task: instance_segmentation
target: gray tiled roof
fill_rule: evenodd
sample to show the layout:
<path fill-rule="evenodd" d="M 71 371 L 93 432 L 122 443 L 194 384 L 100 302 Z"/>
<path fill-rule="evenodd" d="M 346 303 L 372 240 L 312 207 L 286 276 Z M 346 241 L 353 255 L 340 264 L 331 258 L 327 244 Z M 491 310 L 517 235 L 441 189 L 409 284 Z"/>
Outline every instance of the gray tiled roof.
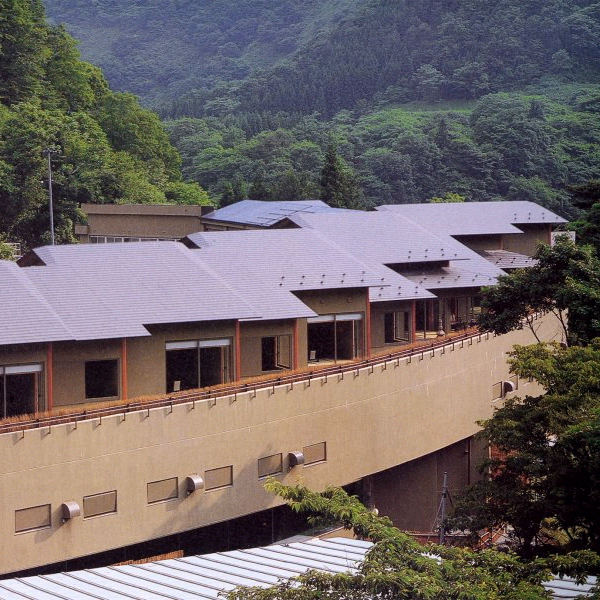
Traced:
<path fill-rule="evenodd" d="M 374 212 L 344 210 L 335 212 L 296 216 L 292 220 L 302 227 L 314 229 L 339 245 L 369 260 L 383 264 L 433 262 L 444 260 L 458 260 L 470 257 L 470 252 L 465 246 L 447 235 L 440 236 L 398 215 Z"/>
<path fill-rule="evenodd" d="M 296 220 L 301 226 L 313 228 L 322 235 L 351 251 L 355 251 L 375 262 L 391 265 L 402 265 L 402 275 L 418 288 L 430 290 L 444 288 L 474 287 L 492 285 L 503 271 L 447 234 L 436 235 L 402 216 L 391 212 L 374 212 L 346 211 L 339 214 L 325 214 L 306 216 Z M 392 289 L 379 291 L 371 290 L 371 300 L 376 301 L 392 300 Z M 408 270 L 415 264 L 414 271 Z M 440 266 L 447 262 L 448 266 Z"/>
<path fill-rule="evenodd" d="M 270 227 L 297 213 L 310 213 L 335 210 L 320 200 L 284 201 L 260 201 L 247 199 L 217 210 L 204 216 L 203 220 L 226 222 L 261 227 Z"/>
<path fill-rule="evenodd" d="M 398 214 L 410 219 L 433 232 L 441 232 L 453 235 L 480 235 L 518 233 L 522 232 L 514 225 L 533 224 L 551 224 L 555 225 L 566 223 L 566 220 L 552 212 L 534 203 L 527 201 L 495 201 L 491 202 L 435 203 L 387 205 L 378 207 L 377 211 Z"/>
<path fill-rule="evenodd" d="M 268 294 L 277 289 L 292 291 L 368 287 L 384 288 L 388 294 L 387 299 L 411 299 L 431 296 L 430 294 L 384 266 L 378 261 L 364 260 L 362 251 L 354 253 L 330 240 L 320 232 L 307 229 L 287 229 L 283 230 L 252 230 L 228 232 L 215 232 L 191 234 L 186 238 L 197 246 L 200 256 L 233 284 L 251 297 L 257 290 L 264 289 Z"/>
<path fill-rule="evenodd" d="M 32 282 L 69 327 L 77 340 L 144 336 L 149 334 L 144 325 L 152 324 L 249 318 L 260 316 L 260 311 L 244 300 L 239 293 L 219 278 L 183 245 L 177 242 L 141 242 L 124 244 L 91 244 L 45 247 L 34 251 L 47 266 L 32 266 L 23 269 Z"/>
<path fill-rule="evenodd" d="M 471 287 L 489 286 L 495 284 L 498 276 L 504 274 L 501 270 L 482 257 L 474 256 L 472 260 L 453 263 L 446 267 L 438 267 L 430 270 L 420 269 L 403 273 L 407 278 L 415 284 L 424 287 L 429 290 L 464 288 Z"/>
<path fill-rule="evenodd" d="M 522 254 L 499 249 L 497 250 L 487 250 L 481 253 L 485 258 L 503 270 L 507 270 L 521 268 L 529 268 L 536 264 L 537 261 L 533 258 Z"/>
<path fill-rule="evenodd" d="M 0 318 L 0 345 L 67 340 L 74 339 L 72 334 L 49 303 L 29 280 L 25 272 L 12 261 L 0 261 Z"/>

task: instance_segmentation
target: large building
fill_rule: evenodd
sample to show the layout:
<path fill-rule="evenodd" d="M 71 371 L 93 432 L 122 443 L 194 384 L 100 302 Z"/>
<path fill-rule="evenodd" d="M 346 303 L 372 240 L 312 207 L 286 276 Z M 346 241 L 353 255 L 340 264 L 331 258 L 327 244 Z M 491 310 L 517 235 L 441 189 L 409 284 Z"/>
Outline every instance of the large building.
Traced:
<path fill-rule="evenodd" d="M 527 265 L 537 243 L 550 241 L 551 230 L 564 219 L 530 202 L 494 202 L 478 204 L 392 206 L 369 212 L 317 208 L 281 210 L 282 226 L 241 226 L 239 216 L 233 231 L 199 231 L 180 241 L 42 247 L 29 252 L 16 263 L 0 261 L 0 457 L 0 539 L 9 552 L 0 553 L 0 573 L 10 573 L 133 545 L 264 511 L 280 503 L 262 489 L 268 475 L 314 487 L 355 484 L 365 500 L 391 516 L 401 528 L 424 530 L 433 526 L 443 472 L 449 473 L 452 488 L 458 489 L 472 480 L 481 450 L 471 439 L 477 430 L 476 421 L 490 416 L 494 406 L 507 395 L 532 384 L 510 375 L 504 357 L 513 344 L 534 341 L 526 329 L 498 337 L 476 331 L 480 289 L 491 284 L 507 269 Z M 560 340 L 560 328 L 540 317 L 538 335 Z M 254 223 L 277 208 L 277 202 L 252 206 Z M 228 206 L 228 214 L 214 217 L 223 226 L 235 211 Z"/>

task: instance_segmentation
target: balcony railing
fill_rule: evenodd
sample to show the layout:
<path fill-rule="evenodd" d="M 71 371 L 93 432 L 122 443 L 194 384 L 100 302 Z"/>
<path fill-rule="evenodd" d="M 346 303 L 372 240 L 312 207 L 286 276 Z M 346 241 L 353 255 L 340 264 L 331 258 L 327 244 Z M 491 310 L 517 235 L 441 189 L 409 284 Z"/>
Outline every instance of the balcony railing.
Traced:
<path fill-rule="evenodd" d="M 385 353 L 381 353 L 368 359 L 363 359 L 336 365 L 314 366 L 299 371 L 256 377 L 251 380 L 220 385 L 214 387 L 166 394 L 157 398 L 123 401 L 108 405 L 87 408 L 67 407 L 61 408 L 59 414 L 49 414 L 33 417 L 29 416 L 13 417 L 0 422 L 0 434 L 51 427 L 63 424 L 76 424 L 82 421 L 92 420 L 139 411 L 147 411 L 158 408 L 167 408 L 182 404 L 202 402 L 215 402 L 218 398 L 235 396 L 245 393 L 254 393 L 258 391 L 284 385 L 292 386 L 298 383 L 335 376 L 355 372 L 362 369 L 397 361 L 456 346 L 471 343 L 476 339 L 487 339 L 494 334 L 471 329 L 458 334 L 449 335 Z"/>

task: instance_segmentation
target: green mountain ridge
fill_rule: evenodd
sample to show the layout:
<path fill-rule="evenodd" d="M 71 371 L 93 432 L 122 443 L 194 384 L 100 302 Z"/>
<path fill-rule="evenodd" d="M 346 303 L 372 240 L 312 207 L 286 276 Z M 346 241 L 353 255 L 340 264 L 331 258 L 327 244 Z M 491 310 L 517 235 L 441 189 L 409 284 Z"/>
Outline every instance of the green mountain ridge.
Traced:
<path fill-rule="evenodd" d="M 184 177 L 205 188 L 224 204 L 249 195 L 258 199 L 297 199 L 320 196 L 319 178 L 329 144 L 334 141 L 343 166 L 357 186 L 361 206 L 457 196 L 467 200 L 530 199 L 570 217 L 576 213 L 571 204 L 569 188 L 600 177 L 600 3 L 589 0 L 498 0 L 416 0 L 342 0 L 270 3 L 263 0 L 243 0 L 234 4 L 218 0 L 117 1 L 45 0 L 54 22 L 64 22 L 80 39 L 85 58 L 102 65 L 112 86 L 139 94 L 145 104 L 157 108 L 181 157 Z"/>
<path fill-rule="evenodd" d="M 93 2 L 79 2 L 71 0 L 46 0 L 47 13 L 55 23 L 64 23 L 69 31 L 79 40 L 82 56 L 101 67 L 114 89 L 136 93 L 147 104 L 154 107 L 173 100 L 183 93 L 196 89 L 212 89 L 225 82 L 242 80 L 258 70 L 270 68 L 330 27 L 360 4 L 358 0 L 306 0 L 299 4 L 288 0 L 277 3 L 253 0 L 230 2 L 215 0 L 200 3 L 182 0 L 167 0 L 163 2 L 118 2 L 114 0 L 97 0 Z"/>
<path fill-rule="evenodd" d="M 111 0 L 45 0 L 49 13 L 56 22 L 63 22 L 80 40 L 84 57 L 102 67 L 110 83 L 118 89 L 135 93 L 166 116 L 222 116 L 234 112 L 283 111 L 307 114 L 317 112 L 329 118 L 342 109 L 353 109 L 360 103 L 424 100 L 475 99 L 487 93 L 516 90 L 550 76 L 567 81 L 600 82 L 600 4 L 591 0 L 502 0 L 492 3 L 481 0 L 423 0 L 416 2 L 381 0 L 342 0 L 269 3 L 262 0 L 245 0 L 235 3 L 213 0 L 199 4 L 189 0 L 118 2 Z"/>

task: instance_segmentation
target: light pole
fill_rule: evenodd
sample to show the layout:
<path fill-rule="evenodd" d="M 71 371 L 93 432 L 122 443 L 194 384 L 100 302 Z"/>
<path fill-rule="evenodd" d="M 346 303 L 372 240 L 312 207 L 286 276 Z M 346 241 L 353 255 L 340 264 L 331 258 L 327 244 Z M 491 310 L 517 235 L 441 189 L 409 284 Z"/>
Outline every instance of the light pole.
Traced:
<path fill-rule="evenodd" d="M 51 245 L 55 245 L 54 225 L 53 202 L 52 179 L 52 175 L 51 158 L 53 154 L 57 154 L 58 152 L 55 148 L 51 147 L 47 147 L 44 151 L 44 155 L 47 156 L 48 166 L 48 185 L 49 203 L 50 225 L 51 241 Z"/>

